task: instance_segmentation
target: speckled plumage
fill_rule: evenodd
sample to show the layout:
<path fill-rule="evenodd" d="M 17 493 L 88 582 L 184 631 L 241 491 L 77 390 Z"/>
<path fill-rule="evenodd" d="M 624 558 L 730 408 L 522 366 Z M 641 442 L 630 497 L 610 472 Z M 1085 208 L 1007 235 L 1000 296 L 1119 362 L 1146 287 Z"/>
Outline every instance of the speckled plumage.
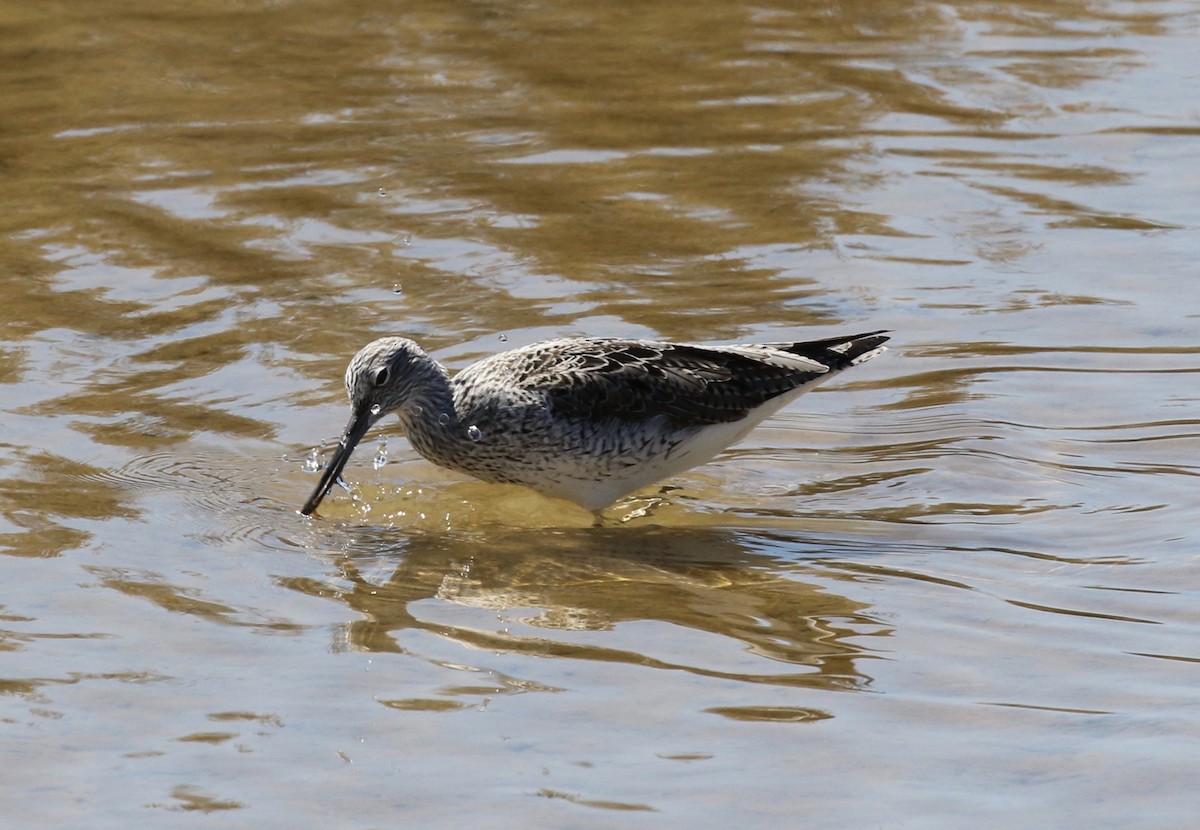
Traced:
<path fill-rule="evenodd" d="M 548 341 L 493 355 L 452 377 L 411 339 L 390 336 L 370 343 L 351 359 L 344 379 L 354 413 L 334 457 L 301 513 L 312 514 L 336 480 L 357 443 L 372 425 L 389 412 L 396 413 L 413 447 L 428 460 L 486 481 L 517 483 L 597 510 L 646 485 L 705 462 L 741 438 L 765 418 L 813 386 L 884 351 L 882 332 L 796 343 L 719 346 L 601 338 L 573 338 Z"/>

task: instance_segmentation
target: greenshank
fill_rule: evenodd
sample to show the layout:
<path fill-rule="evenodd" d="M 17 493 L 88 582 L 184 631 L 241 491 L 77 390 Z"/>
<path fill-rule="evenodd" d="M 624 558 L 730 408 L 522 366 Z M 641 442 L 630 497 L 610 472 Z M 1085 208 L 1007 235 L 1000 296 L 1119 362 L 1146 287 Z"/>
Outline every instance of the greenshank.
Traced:
<path fill-rule="evenodd" d="M 377 421 L 394 411 L 414 449 L 431 462 L 489 482 L 517 483 L 596 511 L 641 488 L 704 463 L 744 437 L 760 422 L 820 383 L 885 351 L 886 333 L 879 331 L 804 342 L 736 345 L 701 345 L 612 338 L 556 339 L 499 353 L 474 364 L 453 376 L 410 338 L 383 337 L 362 348 L 350 361 L 344 379 L 353 414 L 319 483 L 299 512 L 312 515 L 338 479 L 357 444 Z"/>

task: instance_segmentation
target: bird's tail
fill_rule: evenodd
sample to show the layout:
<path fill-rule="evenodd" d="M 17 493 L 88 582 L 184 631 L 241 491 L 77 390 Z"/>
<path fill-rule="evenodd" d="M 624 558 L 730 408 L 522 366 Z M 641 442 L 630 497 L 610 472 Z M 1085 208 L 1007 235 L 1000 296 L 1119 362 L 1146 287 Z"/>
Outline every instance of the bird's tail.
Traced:
<path fill-rule="evenodd" d="M 886 330 L 881 330 L 848 336 L 837 337 L 819 340 L 772 345 L 780 350 L 816 361 L 828 367 L 832 373 L 864 362 L 884 352 L 886 348 L 883 344 L 889 340 Z"/>

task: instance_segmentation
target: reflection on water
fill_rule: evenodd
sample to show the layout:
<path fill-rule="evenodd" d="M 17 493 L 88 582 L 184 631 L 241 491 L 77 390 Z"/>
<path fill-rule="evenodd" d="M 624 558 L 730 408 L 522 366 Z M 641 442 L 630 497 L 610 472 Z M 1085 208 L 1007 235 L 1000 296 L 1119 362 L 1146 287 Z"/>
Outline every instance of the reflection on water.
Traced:
<path fill-rule="evenodd" d="M 230 813 L 260 825 L 420 825 L 611 827 L 611 811 L 654 812 L 663 825 L 882 826 L 1008 826 L 1189 827 L 1194 823 L 1196 438 L 1196 212 L 1195 7 L 1175 0 L 1014 0 L 996 3 L 446 3 L 0 3 L 0 266 L 0 636 L 5 815 L 18 826 L 123 827 L 195 813 Z M 569 333 L 741 342 L 833 333 L 853 324 L 894 331 L 890 355 L 774 417 L 721 459 L 635 496 L 593 527 L 590 514 L 514 489 L 472 483 L 418 459 L 393 423 L 352 466 L 322 521 L 295 515 L 345 414 L 340 378 L 348 356 L 380 334 L 414 335 L 453 369 L 503 349 Z"/>
<path fill-rule="evenodd" d="M 881 624 L 861 614 L 864 607 L 779 572 L 774 557 L 747 549 L 734 536 L 722 531 L 615 528 L 565 532 L 489 534 L 476 556 L 442 538 L 373 532 L 357 536 L 349 549 L 356 552 L 337 561 L 338 579 L 332 582 L 290 581 L 286 585 L 312 595 L 337 598 L 361 616 L 345 631 L 346 646 L 384 652 L 398 650 L 396 630 L 413 628 L 432 631 L 483 652 L 507 651 L 527 656 L 624 663 L 755 683 L 849 689 L 870 683 L 853 662 L 863 650 L 842 640 Z M 768 673 L 756 658 L 750 671 L 735 667 L 746 658 L 731 658 L 729 668 L 681 663 L 651 636 L 636 653 L 553 633 L 603 631 L 632 624 L 648 632 L 678 629 L 742 642 L 748 654 L 784 665 Z M 483 627 L 452 625 L 438 618 L 440 603 L 429 607 L 432 619 L 423 619 L 423 603 L 433 599 L 478 611 L 468 616 Z M 370 572 L 390 568 L 399 554 L 402 564 L 380 578 Z M 356 557 L 364 550 L 371 551 L 366 570 Z"/>

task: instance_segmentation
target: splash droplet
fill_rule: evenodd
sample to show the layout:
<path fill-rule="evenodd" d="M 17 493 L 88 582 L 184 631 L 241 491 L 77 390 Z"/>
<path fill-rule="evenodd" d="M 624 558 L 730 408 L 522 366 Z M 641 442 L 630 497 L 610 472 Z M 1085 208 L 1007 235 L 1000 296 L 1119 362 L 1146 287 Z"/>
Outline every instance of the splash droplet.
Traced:
<path fill-rule="evenodd" d="M 392 289 L 392 293 L 398 295 L 403 293 L 403 286 L 399 283 L 394 283 Z"/>
<path fill-rule="evenodd" d="M 386 197 L 387 194 L 385 188 L 381 187 L 378 190 L 378 195 L 381 197 Z"/>
<path fill-rule="evenodd" d="M 372 405 L 370 409 L 371 414 L 376 415 L 380 414 L 382 410 L 381 405 L 377 403 Z"/>
<path fill-rule="evenodd" d="M 387 463 L 388 459 L 387 442 L 386 438 L 380 440 L 379 448 L 373 461 L 373 465 L 374 469 L 378 470 Z"/>
<path fill-rule="evenodd" d="M 424 410 L 422 406 L 418 404 L 414 404 L 410 406 L 410 412 L 415 416 L 419 416 L 423 414 Z"/>
<path fill-rule="evenodd" d="M 309 454 L 302 463 L 301 467 L 304 472 L 313 473 L 320 471 L 323 466 L 319 456 L 319 452 L 317 448 L 313 448 Z"/>
<path fill-rule="evenodd" d="M 449 424 L 451 419 L 448 413 L 443 412 L 438 415 L 437 420 L 438 424 L 444 426 Z"/>
<path fill-rule="evenodd" d="M 467 435 L 470 440 L 476 442 L 482 438 L 482 431 L 477 426 L 472 424 L 467 428 Z"/>
<path fill-rule="evenodd" d="M 498 335 L 501 342 L 507 342 L 508 339 L 506 334 L 502 333 Z"/>

